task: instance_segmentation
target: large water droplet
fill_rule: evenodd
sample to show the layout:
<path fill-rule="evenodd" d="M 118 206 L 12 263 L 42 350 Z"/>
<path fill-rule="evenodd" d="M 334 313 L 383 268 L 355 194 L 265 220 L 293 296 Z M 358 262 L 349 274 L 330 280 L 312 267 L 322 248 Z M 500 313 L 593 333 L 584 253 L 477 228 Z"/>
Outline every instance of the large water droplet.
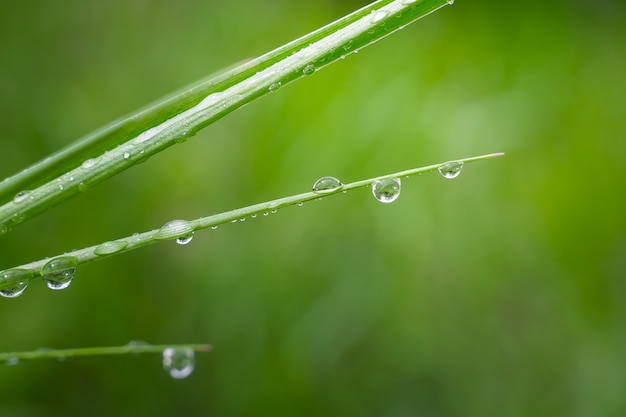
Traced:
<path fill-rule="evenodd" d="M 343 186 L 342 182 L 338 179 L 334 177 L 330 176 L 326 176 L 319 179 L 314 183 L 312 191 L 316 193 L 321 194 L 330 192 L 334 191 Z"/>
<path fill-rule="evenodd" d="M 401 180 L 398 178 L 391 178 L 393 179 L 379 180 L 375 181 L 372 186 L 372 192 L 375 198 L 379 201 L 383 203 L 390 203 L 394 201 L 399 197 L 401 189 Z"/>
<path fill-rule="evenodd" d="M 164 225 L 155 233 L 154 238 L 158 240 L 167 240 L 177 238 L 184 238 L 189 235 L 193 233 L 193 227 L 191 223 L 185 220 L 174 220 L 169 222 Z"/>
<path fill-rule="evenodd" d="M 439 167 L 438 170 L 443 177 L 447 179 L 453 179 L 459 176 L 463 167 L 463 161 L 452 161 L 444 164 Z"/>
<path fill-rule="evenodd" d="M 164 370 L 173 378 L 178 379 L 183 379 L 189 376 L 193 372 L 195 365 L 195 354 L 193 350 L 188 348 L 167 348 L 163 350 L 163 359 L 162 361 Z"/>
<path fill-rule="evenodd" d="M 113 241 L 107 242 L 101 244 L 94 249 L 94 254 L 101 256 L 117 253 L 123 251 L 128 245 L 128 241 Z"/>
<path fill-rule="evenodd" d="M 28 279 L 33 276 L 32 271 L 21 269 L 9 269 L 11 270 L 6 270 L 0 273 L 0 296 L 11 298 L 17 297 L 24 292 L 28 285 Z"/>
<path fill-rule="evenodd" d="M 302 73 L 305 75 L 310 75 L 314 73 L 315 71 L 316 70 L 314 65 L 312 64 L 308 64 L 303 68 Z"/>
<path fill-rule="evenodd" d="M 30 190 L 23 190 L 25 191 L 21 191 L 16 194 L 13 200 L 14 203 L 19 203 L 27 199 L 31 192 Z"/>
<path fill-rule="evenodd" d="M 176 239 L 176 243 L 181 245 L 185 245 L 191 242 L 193 238 L 194 233 L 192 232 L 189 233 Z"/>
<path fill-rule="evenodd" d="M 63 256 L 51 260 L 42 267 L 41 274 L 43 280 L 50 289 L 57 290 L 61 290 L 67 288 L 72 282 L 78 262 L 77 258 L 73 256 Z"/>

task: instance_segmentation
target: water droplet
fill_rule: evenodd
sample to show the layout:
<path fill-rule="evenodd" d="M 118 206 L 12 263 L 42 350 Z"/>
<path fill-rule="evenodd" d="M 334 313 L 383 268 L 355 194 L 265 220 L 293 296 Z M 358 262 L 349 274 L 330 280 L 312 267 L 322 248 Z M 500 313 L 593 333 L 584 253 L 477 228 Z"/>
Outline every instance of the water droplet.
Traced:
<path fill-rule="evenodd" d="M 63 184 L 59 184 L 58 187 L 59 190 L 62 191 L 64 190 L 64 186 Z"/>
<path fill-rule="evenodd" d="M 276 214 L 277 213 L 277 209 L 273 209 L 270 211 L 272 214 Z"/>
<path fill-rule="evenodd" d="M 41 271 L 41 275 L 48 288 L 55 290 L 61 290 L 67 288 L 72 282 L 78 262 L 77 258 L 73 256 L 63 256 L 51 260 L 42 267 Z"/>
<path fill-rule="evenodd" d="M 455 0 L 448 0 L 448 2 L 446 2 L 450 5 L 453 5 Z"/>
<path fill-rule="evenodd" d="M 191 232 L 187 234 L 177 238 L 176 241 L 177 244 L 181 245 L 185 245 L 191 242 L 193 238 L 194 232 Z"/>
<path fill-rule="evenodd" d="M 13 366 L 18 365 L 20 361 L 18 357 L 10 357 L 5 360 L 5 365 L 9 366 Z"/>
<path fill-rule="evenodd" d="M 398 178 L 392 178 L 394 179 L 379 180 L 375 181 L 372 186 L 372 192 L 375 198 L 379 201 L 383 203 L 390 203 L 394 201 L 399 197 L 401 189 L 401 180 Z"/>
<path fill-rule="evenodd" d="M 178 379 L 183 379 L 189 376 L 193 372 L 195 365 L 195 354 L 193 350 L 188 348 L 167 348 L 163 350 L 163 357 L 162 361 L 164 370 L 173 378 Z"/>
<path fill-rule="evenodd" d="M 459 176 L 463 167 L 463 161 L 452 161 L 444 164 L 439 167 L 438 170 L 443 177 L 447 179 L 453 179 Z"/>
<path fill-rule="evenodd" d="M 212 230 L 215 230 L 219 227 L 216 225 L 212 226 L 211 227 Z"/>
<path fill-rule="evenodd" d="M 315 71 L 316 70 L 314 65 L 312 64 L 308 64 L 310 65 L 307 65 L 303 68 L 302 73 L 305 75 L 310 75 L 314 73 Z"/>
<path fill-rule="evenodd" d="M 0 273 L 0 296 L 11 298 L 17 297 L 23 293 L 28 285 L 28 279 L 33 276 L 33 272 L 25 269 L 9 269 L 11 270 L 6 270 Z"/>
<path fill-rule="evenodd" d="M 304 203 L 302 202 L 301 202 L 297 203 L 298 208 L 299 207 L 302 207 Z"/>
<path fill-rule="evenodd" d="M 331 176 L 326 176 L 319 179 L 314 183 L 312 191 L 319 194 L 332 192 L 343 186 L 342 182 L 336 178 Z"/>
<path fill-rule="evenodd" d="M 231 219 L 231 223 L 236 223 L 237 221 L 237 219 L 233 219 L 232 221 Z"/>
<path fill-rule="evenodd" d="M 128 241 L 112 241 L 106 242 L 101 244 L 94 249 L 94 254 L 101 256 L 117 253 L 123 251 L 128 245 Z"/>
<path fill-rule="evenodd" d="M 269 88 L 268 88 L 270 92 L 273 92 L 279 89 L 281 85 L 281 83 L 280 82 L 277 82 L 270 84 Z"/>
<path fill-rule="evenodd" d="M 252 213 L 251 218 L 253 218 L 253 219 L 257 217 L 257 214 L 253 214 Z"/>
<path fill-rule="evenodd" d="M 247 218 L 243 217 L 239 219 L 241 221 L 239 222 L 244 222 L 246 219 Z"/>
<path fill-rule="evenodd" d="M 92 158 L 84 161 L 81 166 L 83 170 L 84 169 L 88 169 L 94 166 L 99 162 L 99 158 Z"/>
<path fill-rule="evenodd" d="M 89 188 L 85 182 L 81 181 L 78 185 L 77 187 L 78 191 L 83 192 L 84 192 Z"/>
<path fill-rule="evenodd" d="M 14 203 L 19 203 L 27 199 L 31 192 L 30 190 L 23 190 L 25 191 L 21 191 L 16 194 L 13 200 Z"/>
<path fill-rule="evenodd" d="M 177 238 L 184 238 L 188 235 L 193 232 L 193 227 L 191 223 L 185 220 L 172 220 L 164 225 L 154 234 L 154 238 L 158 240 L 167 240 Z"/>
<path fill-rule="evenodd" d="M 262 214 L 263 216 L 267 216 L 270 214 L 267 212 L 263 212 Z"/>
<path fill-rule="evenodd" d="M 25 215 L 21 213 L 15 213 L 11 218 L 12 223 L 17 224 L 21 223 L 25 218 Z"/>
<path fill-rule="evenodd" d="M 131 155 L 130 152 L 124 152 L 123 154 L 123 158 L 126 159 L 128 159 L 130 156 Z"/>
<path fill-rule="evenodd" d="M 381 21 L 386 18 L 389 14 L 389 12 L 384 10 L 376 10 L 371 12 L 371 16 L 370 21 L 373 23 L 377 23 Z"/>

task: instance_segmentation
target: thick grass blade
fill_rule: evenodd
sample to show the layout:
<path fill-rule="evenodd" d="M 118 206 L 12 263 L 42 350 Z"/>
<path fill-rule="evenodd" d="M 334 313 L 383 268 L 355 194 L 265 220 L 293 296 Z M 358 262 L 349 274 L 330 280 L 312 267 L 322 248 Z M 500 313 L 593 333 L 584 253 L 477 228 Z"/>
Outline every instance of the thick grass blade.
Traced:
<path fill-rule="evenodd" d="M 240 107 L 290 82 L 313 73 L 323 67 L 380 39 L 414 21 L 449 3 L 445 0 L 379 0 L 337 21 L 228 72 L 156 104 L 130 117 L 119 120 L 45 160 L 0 183 L 0 200 L 6 203 L 0 207 L 0 235 L 40 213 L 175 144 L 185 141 L 201 129 Z M 18 197 L 10 200 L 14 194 Z"/>

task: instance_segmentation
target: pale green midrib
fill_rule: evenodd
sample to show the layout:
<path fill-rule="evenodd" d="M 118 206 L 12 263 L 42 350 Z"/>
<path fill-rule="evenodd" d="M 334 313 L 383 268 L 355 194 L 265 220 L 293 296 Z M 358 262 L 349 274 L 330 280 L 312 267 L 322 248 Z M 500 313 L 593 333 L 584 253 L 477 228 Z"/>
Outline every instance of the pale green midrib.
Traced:
<path fill-rule="evenodd" d="M 233 210 L 226 212 L 189 221 L 194 231 L 200 230 L 256 215 L 296 204 L 303 203 L 336 194 L 370 185 L 376 181 L 394 178 L 401 178 L 428 172 L 436 170 L 451 161 L 406 170 L 345 184 L 341 188 L 331 191 L 322 193 L 308 192 L 281 198 Z M 118 252 L 102 255 L 96 255 L 95 251 L 97 247 L 107 242 L 102 243 L 49 258 L 33 262 L 12 268 L 31 272 L 26 279 L 31 280 L 41 276 L 40 271 L 46 263 L 61 256 L 72 256 L 77 258 L 77 265 L 88 263 L 122 253 L 164 240 L 173 240 L 186 234 L 182 232 L 178 235 L 173 234 L 166 239 L 157 239 L 155 236 L 160 228 L 111 241 L 128 243 L 126 247 Z M 454 160 L 454 162 L 470 163 L 496 157 L 503 156 L 502 152 L 489 154 Z M 0 272 L 1 273 L 8 271 L 9 269 Z"/>
<path fill-rule="evenodd" d="M 28 199 L 17 204 L 11 201 L 0 207 L 0 234 L 46 209 L 114 175 L 176 143 L 183 135 L 184 131 L 189 136 L 193 135 L 196 131 L 256 98 L 266 94 L 270 85 L 279 83 L 283 85 L 303 76 L 302 69 L 310 63 L 314 63 L 318 69 L 340 58 L 381 38 L 403 26 L 447 4 L 445 0 L 426 0 L 409 5 L 403 5 L 401 1 L 381 0 L 349 16 L 349 24 L 342 27 L 330 25 L 315 32 L 323 36 L 328 31 L 334 31 L 329 35 L 294 53 L 227 89 L 228 93 L 208 107 L 197 104 L 156 126 L 168 125 L 157 136 L 133 149 L 132 139 L 120 145 L 101 156 L 102 160 L 88 172 L 78 167 L 58 178 L 47 183 L 33 191 Z M 374 10 L 389 10 L 389 15 L 373 24 L 368 15 Z M 302 45 L 302 41 L 294 41 L 284 47 L 286 51 L 296 49 Z M 121 156 L 126 152 L 131 152 L 131 157 L 125 159 Z M 58 189 L 61 182 L 64 189 Z"/>

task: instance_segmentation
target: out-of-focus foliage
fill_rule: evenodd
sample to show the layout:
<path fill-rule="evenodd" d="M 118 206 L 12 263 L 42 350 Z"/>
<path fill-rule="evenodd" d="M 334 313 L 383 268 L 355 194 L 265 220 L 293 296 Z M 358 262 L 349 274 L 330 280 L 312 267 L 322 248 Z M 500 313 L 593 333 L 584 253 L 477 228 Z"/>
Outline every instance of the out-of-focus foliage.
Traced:
<path fill-rule="evenodd" d="M 365 189 L 196 235 L 192 243 L 182 247 L 170 242 L 82 267 L 70 289 L 54 293 L 35 281 L 19 299 L 0 299 L 1 351 L 122 344 L 137 339 L 155 343 L 209 342 L 215 351 L 198 357 L 196 372 L 186 380 L 171 380 L 161 369 L 158 357 L 82 358 L 62 363 L 39 361 L 0 368 L 0 416 L 114 415 L 569 416 L 610 416 L 626 414 L 626 306 L 626 170 L 624 4 L 618 1 L 568 2 L 461 0 L 369 48 L 228 116 L 189 140 L 0 238 L 0 269 L 158 226 L 174 218 L 193 218 L 309 189 L 316 179 L 326 174 L 349 180 L 475 154 L 505 150 L 507 157 L 466 167 L 460 178 L 450 181 L 433 174 L 405 180 L 401 197 L 391 205 L 379 204 Z M 99 126 L 221 67 L 264 52 L 360 7 L 359 1 L 267 2 L 168 1 L 52 2 L 38 1 L 0 4 L 1 63 L 0 68 L 0 177 L 7 176 Z"/>

